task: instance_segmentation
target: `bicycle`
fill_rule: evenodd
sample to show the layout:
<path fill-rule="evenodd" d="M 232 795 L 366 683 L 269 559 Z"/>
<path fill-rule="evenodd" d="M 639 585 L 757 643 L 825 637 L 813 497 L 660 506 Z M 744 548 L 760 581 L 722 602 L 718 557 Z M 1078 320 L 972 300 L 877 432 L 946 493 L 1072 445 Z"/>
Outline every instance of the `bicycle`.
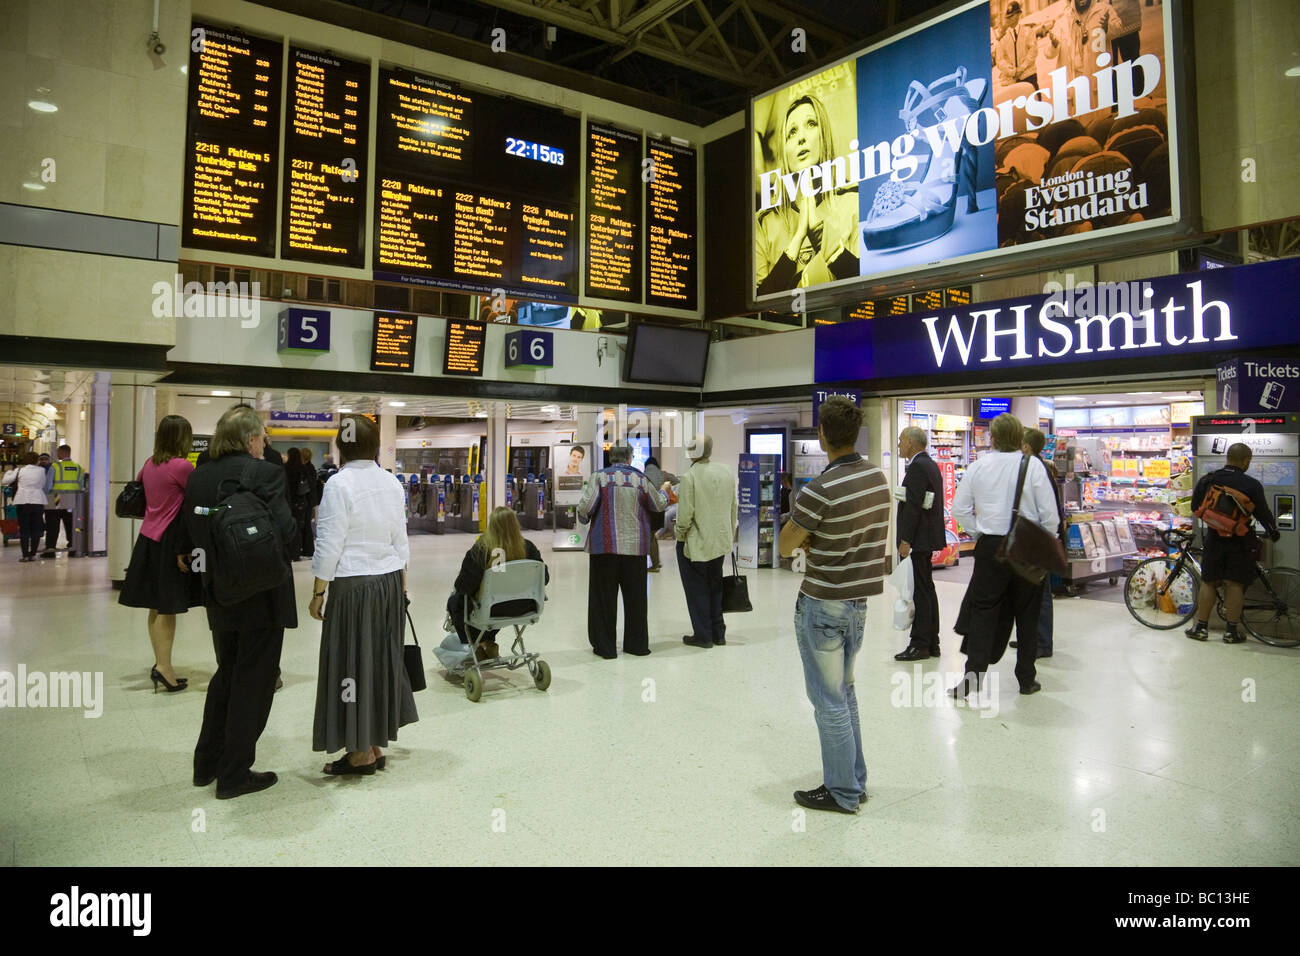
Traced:
<path fill-rule="evenodd" d="M 1201 581 L 1200 549 L 1190 547 L 1192 532 L 1170 529 L 1158 532 L 1162 540 L 1177 553 L 1149 558 L 1139 563 L 1127 577 L 1124 592 L 1125 603 L 1131 615 L 1146 627 L 1169 630 L 1182 626 L 1193 618 Z M 1246 586 L 1241 624 L 1250 635 L 1265 644 L 1282 647 L 1300 646 L 1300 570 L 1284 567 L 1266 568 L 1256 562 L 1254 580 Z M 1223 595 L 1221 590 L 1215 612 L 1223 619 Z"/>

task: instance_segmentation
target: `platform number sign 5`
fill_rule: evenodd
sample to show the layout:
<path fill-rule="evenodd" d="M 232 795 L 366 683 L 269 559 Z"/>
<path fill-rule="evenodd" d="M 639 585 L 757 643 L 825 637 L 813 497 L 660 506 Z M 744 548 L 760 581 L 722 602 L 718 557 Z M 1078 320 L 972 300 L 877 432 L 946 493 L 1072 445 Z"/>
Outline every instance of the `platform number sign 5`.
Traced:
<path fill-rule="evenodd" d="M 553 366 L 553 332 L 539 330 L 521 329 L 506 335 L 505 368 L 549 368 Z"/>
<path fill-rule="evenodd" d="M 330 310 L 290 308 L 280 311 L 278 322 L 277 351 L 295 353 L 324 353 L 330 351 Z"/>

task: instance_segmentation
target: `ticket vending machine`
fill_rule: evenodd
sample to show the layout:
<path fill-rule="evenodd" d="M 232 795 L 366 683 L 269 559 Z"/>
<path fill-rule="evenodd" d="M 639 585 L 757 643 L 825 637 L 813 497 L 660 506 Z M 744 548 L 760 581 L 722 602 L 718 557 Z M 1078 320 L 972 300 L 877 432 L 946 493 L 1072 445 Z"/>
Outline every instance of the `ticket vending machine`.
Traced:
<path fill-rule="evenodd" d="M 1194 472 L 1197 479 L 1224 466 L 1228 449 L 1233 443 L 1244 443 L 1252 449 L 1252 459 L 1247 473 L 1261 482 L 1268 505 L 1277 519 L 1281 537 L 1276 544 L 1265 540 L 1261 562 L 1267 566 L 1300 567 L 1300 535 L 1296 522 L 1297 499 L 1300 495 L 1300 413 L 1239 415 L 1227 413 L 1192 417 Z"/>

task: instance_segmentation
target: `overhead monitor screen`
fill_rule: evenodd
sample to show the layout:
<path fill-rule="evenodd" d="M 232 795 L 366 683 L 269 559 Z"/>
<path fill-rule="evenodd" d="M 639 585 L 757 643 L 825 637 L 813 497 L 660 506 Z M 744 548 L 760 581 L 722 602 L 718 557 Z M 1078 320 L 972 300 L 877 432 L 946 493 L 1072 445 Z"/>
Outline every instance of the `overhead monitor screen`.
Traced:
<path fill-rule="evenodd" d="M 364 268 L 366 188 L 365 162 L 368 153 L 370 64 L 351 61 L 294 47 L 290 49 L 281 216 L 281 258 Z"/>
<path fill-rule="evenodd" d="M 189 84 L 181 245 L 188 247 L 268 257 L 275 256 L 275 210 L 281 94 L 281 44 L 195 20 L 188 69 Z"/>
<path fill-rule="evenodd" d="M 703 386 L 707 362 L 710 334 L 707 330 L 672 327 L 640 323 L 632 326 L 628 341 L 624 380 L 629 382 L 651 384 L 680 385 L 698 388 Z"/>
<path fill-rule="evenodd" d="M 587 129 L 587 188 L 585 252 L 586 262 L 585 294 L 589 296 L 639 303 L 641 299 L 642 227 L 641 134 L 589 122 Z"/>
<path fill-rule="evenodd" d="M 376 312 L 374 316 L 374 329 L 370 367 L 372 371 L 413 372 L 417 324 L 417 316 L 409 314 L 388 312 Z"/>
<path fill-rule="evenodd" d="M 473 376 L 483 376 L 486 330 L 485 323 L 473 321 L 448 320 L 446 324 L 446 340 L 443 370 L 444 375 Z"/>
<path fill-rule="evenodd" d="M 697 306 L 698 247 L 697 222 L 697 154 L 695 150 L 663 140 L 646 138 L 646 155 L 653 175 L 648 184 L 646 253 L 648 286 L 646 292 L 646 304 L 694 310 Z"/>
<path fill-rule="evenodd" d="M 572 302 L 577 300 L 578 184 L 580 161 L 579 120 L 562 112 L 470 90 L 451 81 L 381 68 L 376 134 L 375 221 L 377 239 L 373 259 L 376 280 L 420 283 L 480 294 L 506 293 L 535 299 Z"/>

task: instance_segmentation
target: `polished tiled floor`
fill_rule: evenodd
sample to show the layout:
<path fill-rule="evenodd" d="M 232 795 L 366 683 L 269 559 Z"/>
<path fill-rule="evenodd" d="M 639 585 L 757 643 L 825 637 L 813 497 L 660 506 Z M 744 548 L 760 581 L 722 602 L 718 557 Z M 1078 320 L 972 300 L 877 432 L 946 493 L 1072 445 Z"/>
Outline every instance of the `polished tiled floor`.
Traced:
<path fill-rule="evenodd" d="M 1057 599 L 1055 657 L 1040 665 L 1041 695 L 1017 697 L 1010 656 L 1001 663 L 998 713 L 913 705 L 907 682 L 936 670 L 957 672 L 963 662 L 949 631 L 942 662 L 899 666 L 891 657 L 905 643 L 890 627 L 890 597 L 874 600 L 857 678 L 871 799 L 859 817 L 797 812 L 790 793 L 820 783 L 819 749 L 791 629 L 797 578 L 786 572 L 749 572 L 755 612 L 729 617 L 729 645 L 702 652 L 679 643 L 688 626 L 671 552 L 665 548 L 665 573 L 650 576 L 652 657 L 598 661 L 586 643 L 586 555 L 555 553 L 537 536 L 554 575 L 546 616 L 528 635 L 555 672 L 549 693 L 537 692 L 524 671 L 490 679 L 483 701 L 475 705 L 440 674 L 429 645 L 441 638 L 442 604 L 469 537 L 413 538 L 412 594 L 431 685 L 417 697 L 421 721 L 403 730 L 386 771 L 372 778 L 326 779 L 310 746 L 319 628 L 311 619 L 285 637 L 284 680 L 259 749 L 257 768 L 278 771 L 281 783 L 267 792 L 222 802 L 190 785 L 191 755 L 213 662 L 201 612 L 180 618 L 175 661 L 192 688 L 175 696 L 150 693 L 144 613 L 117 607 L 102 559 L 19 564 L 16 546 L 0 554 L 0 670 L 104 672 L 104 712 L 93 720 L 74 710 L 0 709 L 0 864 L 711 864 L 998 864 L 1175 865 L 1300 863 L 1300 742 L 1294 727 L 1300 696 L 1300 650 L 1188 642 L 1177 632 L 1145 631 L 1113 600 Z M 954 617 L 964 586 L 936 573 L 945 623 Z M 299 595 L 309 594 L 308 565 L 296 564 Z"/>

